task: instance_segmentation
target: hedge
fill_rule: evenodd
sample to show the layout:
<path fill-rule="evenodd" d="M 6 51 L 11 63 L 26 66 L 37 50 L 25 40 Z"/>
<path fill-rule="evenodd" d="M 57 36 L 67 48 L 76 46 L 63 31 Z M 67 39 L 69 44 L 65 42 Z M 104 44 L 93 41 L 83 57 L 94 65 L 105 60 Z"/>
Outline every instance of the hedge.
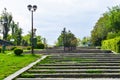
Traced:
<path fill-rule="evenodd" d="M 44 49 L 45 47 L 45 45 L 43 43 L 39 42 L 38 41 L 37 46 L 36 48 L 39 49 Z"/>
<path fill-rule="evenodd" d="M 17 48 L 14 50 L 14 54 L 18 56 L 19 56 L 24 52 L 22 51 L 24 50 Z"/>
<path fill-rule="evenodd" d="M 114 51 L 118 53 L 120 53 L 120 37 L 116 37 L 118 38 L 115 38 L 107 40 L 102 41 L 102 49 L 105 49 Z"/>

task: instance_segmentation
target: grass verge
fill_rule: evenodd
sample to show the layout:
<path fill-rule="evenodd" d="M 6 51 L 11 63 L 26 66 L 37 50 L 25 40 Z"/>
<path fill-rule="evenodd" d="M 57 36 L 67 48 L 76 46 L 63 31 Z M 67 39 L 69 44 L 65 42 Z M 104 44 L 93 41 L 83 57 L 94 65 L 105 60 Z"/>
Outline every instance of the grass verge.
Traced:
<path fill-rule="evenodd" d="M 4 54 L 0 53 L 0 80 L 2 80 L 6 77 L 20 69 L 26 66 L 32 62 L 38 59 L 38 57 L 39 59 L 41 55 L 34 55 L 34 56 L 30 54 L 25 54 L 21 56 L 16 56 L 13 54 Z"/>

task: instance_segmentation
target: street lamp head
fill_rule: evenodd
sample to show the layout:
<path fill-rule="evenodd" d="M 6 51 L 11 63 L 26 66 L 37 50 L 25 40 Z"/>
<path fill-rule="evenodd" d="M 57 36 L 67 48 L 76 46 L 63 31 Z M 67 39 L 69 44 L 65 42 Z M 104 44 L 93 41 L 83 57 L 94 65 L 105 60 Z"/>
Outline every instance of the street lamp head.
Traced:
<path fill-rule="evenodd" d="M 29 5 L 27 6 L 29 11 L 31 11 L 32 7 L 32 5 Z"/>
<path fill-rule="evenodd" d="M 36 5 L 33 5 L 33 10 L 36 11 L 37 7 Z"/>

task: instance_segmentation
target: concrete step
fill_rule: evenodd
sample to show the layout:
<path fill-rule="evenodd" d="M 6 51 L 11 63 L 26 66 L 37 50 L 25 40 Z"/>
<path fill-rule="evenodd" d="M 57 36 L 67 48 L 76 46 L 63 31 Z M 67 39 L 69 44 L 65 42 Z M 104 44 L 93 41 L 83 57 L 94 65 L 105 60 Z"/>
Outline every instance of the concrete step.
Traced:
<path fill-rule="evenodd" d="M 57 55 L 55 56 L 59 55 L 62 56 L 60 55 L 70 56 L 73 55 L 71 56 L 80 55 L 111 55 L 109 56 L 113 55 L 114 56 L 115 55 L 120 56 L 120 54 L 107 53 L 65 53 L 61 54 L 50 54 L 53 55 Z"/>
<path fill-rule="evenodd" d="M 88 59 L 120 59 L 120 57 L 67 57 L 70 58 L 75 58 Z M 48 58 L 52 60 L 55 59 L 64 59 L 66 57 L 60 57 L 62 58 L 56 57 L 57 58 L 53 57 L 55 58 L 51 57 L 53 58 Z"/>
<path fill-rule="evenodd" d="M 92 61 L 63 61 L 59 60 L 61 61 L 53 60 L 55 61 L 49 61 L 48 63 L 54 64 L 52 63 L 57 64 L 70 64 L 71 62 L 71 64 L 75 63 L 73 64 L 78 63 L 89 63 L 87 62 L 92 63 L 120 63 L 120 61 L 98 61 L 92 60 L 94 61 L 90 60 Z"/>
<path fill-rule="evenodd" d="M 79 64 L 39 64 L 36 66 L 120 66 L 120 63 L 81 63 Z"/>
<path fill-rule="evenodd" d="M 47 78 L 45 77 L 50 78 L 84 78 L 82 77 L 89 78 L 120 78 L 120 73 L 51 73 L 43 74 L 39 74 L 35 73 L 37 74 L 33 73 L 35 74 L 25 74 L 21 76 L 22 78 L 27 77 L 28 77 L 32 78 L 30 77 L 35 78 Z"/>
<path fill-rule="evenodd" d="M 27 73 L 42 73 L 40 74 L 47 73 L 120 73 L 120 69 L 111 69 L 113 70 L 109 69 L 66 69 L 68 70 L 64 69 L 56 69 L 52 70 L 54 69 L 50 70 L 49 69 L 47 70 L 37 70 L 33 69 L 35 70 L 28 70 Z"/>
<path fill-rule="evenodd" d="M 67 53 L 63 54 L 60 54 L 55 56 L 61 57 L 62 55 L 67 56 L 85 56 L 83 55 L 88 56 L 120 56 L 120 54 L 111 54 L 103 53 L 105 54 L 101 53 L 103 54 L 99 53 L 94 54 L 96 53 L 79 53 L 75 54 L 77 53 L 72 54 L 68 54 Z"/>
<path fill-rule="evenodd" d="M 86 59 L 85 61 L 88 61 L 86 60 L 91 61 L 89 60 L 93 61 L 91 60 L 100 61 L 120 61 L 120 59 L 113 59 L 109 58 L 111 59 Z M 76 59 L 71 59 L 73 60 L 69 59 L 52 59 L 52 60 L 59 61 L 74 61 L 72 60 L 77 61 L 81 61 L 82 59 L 83 58 L 78 58 Z M 51 59 L 46 59 L 50 61 Z M 82 60 L 84 61 L 84 59 Z"/>
<path fill-rule="evenodd" d="M 107 50 L 93 49 L 82 49 L 70 51 L 65 51 L 57 49 L 49 49 L 45 50 L 39 51 L 39 53 L 111 53 L 111 51 Z"/>
<path fill-rule="evenodd" d="M 120 66 L 35 66 L 31 69 L 120 69 Z"/>
<path fill-rule="evenodd" d="M 15 80 L 120 80 L 119 78 L 18 78 Z"/>

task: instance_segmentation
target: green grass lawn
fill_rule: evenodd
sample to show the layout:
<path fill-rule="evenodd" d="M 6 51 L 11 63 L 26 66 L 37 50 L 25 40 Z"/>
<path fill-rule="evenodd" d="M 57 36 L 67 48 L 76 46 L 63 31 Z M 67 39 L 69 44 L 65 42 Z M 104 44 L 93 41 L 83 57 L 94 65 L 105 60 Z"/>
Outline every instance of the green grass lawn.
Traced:
<path fill-rule="evenodd" d="M 8 54 L 8 51 L 6 54 L 0 53 L 0 80 L 2 80 L 6 77 L 20 69 L 26 66 L 32 62 L 38 59 L 38 57 L 39 59 L 41 55 L 34 55 L 34 56 L 30 54 L 25 54 L 21 56 L 16 56 L 13 54 Z M 10 51 L 9 53 L 11 53 Z"/>

